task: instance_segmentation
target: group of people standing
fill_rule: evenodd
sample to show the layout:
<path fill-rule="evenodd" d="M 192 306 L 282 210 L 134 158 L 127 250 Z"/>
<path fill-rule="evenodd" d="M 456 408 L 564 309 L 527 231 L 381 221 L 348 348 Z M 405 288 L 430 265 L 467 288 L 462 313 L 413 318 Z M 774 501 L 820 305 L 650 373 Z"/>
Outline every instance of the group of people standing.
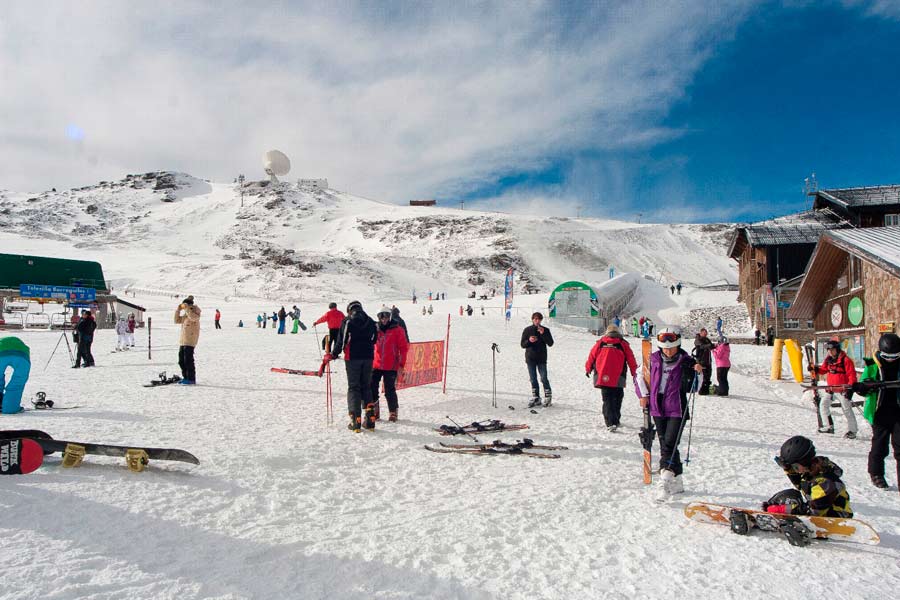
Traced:
<path fill-rule="evenodd" d="M 268 321 L 272 320 L 273 329 L 277 329 L 276 334 L 285 334 L 287 321 L 289 318 L 293 320 L 293 327 L 291 333 L 296 335 L 300 326 L 300 309 L 294 304 L 291 311 L 287 311 L 283 305 L 278 311 L 273 311 L 270 317 L 265 313 L 258 314 L 256 319 L 258 328 L 267 328 Z M 216 319 L 217 328 L 221 328 L 218 324 L 218 319 Z M 220 314 L 217 309 L 217 316 Z"/>

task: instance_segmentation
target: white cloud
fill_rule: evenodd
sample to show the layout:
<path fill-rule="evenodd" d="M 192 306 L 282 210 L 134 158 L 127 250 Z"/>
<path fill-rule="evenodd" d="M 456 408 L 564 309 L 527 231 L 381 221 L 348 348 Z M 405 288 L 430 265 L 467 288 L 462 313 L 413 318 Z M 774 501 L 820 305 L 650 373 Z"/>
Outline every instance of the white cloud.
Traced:
<path fill-rule="evenodd" d="M 4 7 L 0 39 L 0 188 L 33 190 L 86 184 L 147 170 L 170 169 L 226 181 L 239 173 L 262 177 L 261 154 L 278 147 L 293 159 L 293 176 L 328 177 L 334 187 L 389 201 L 465 192 L 502 173 L 539 167 L 551 156 L 584 151 L 648 147 L 681 134 L 659 124 L 719 42 L 729 37 L 751 6 L 751 0 L 690 2 L 570 3 L 361 3 L 285 4 L 256 8 L 240 3 L 15 3 Z M 84 130 L 83 141 L 65 136 L 70 125 Z"/>

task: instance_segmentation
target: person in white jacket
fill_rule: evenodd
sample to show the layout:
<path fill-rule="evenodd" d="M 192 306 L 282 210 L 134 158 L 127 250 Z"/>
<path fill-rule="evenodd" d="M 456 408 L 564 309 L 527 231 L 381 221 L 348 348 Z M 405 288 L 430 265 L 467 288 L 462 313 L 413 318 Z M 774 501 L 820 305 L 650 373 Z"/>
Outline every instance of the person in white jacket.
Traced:
<path fill-rule="evenodd" d="M 127 320 L 124 316 L 120 316 L 116 325 L 117 341 L 116 351 L 123 351 L 129 349 L 128 340 L 129 333 Z"/>

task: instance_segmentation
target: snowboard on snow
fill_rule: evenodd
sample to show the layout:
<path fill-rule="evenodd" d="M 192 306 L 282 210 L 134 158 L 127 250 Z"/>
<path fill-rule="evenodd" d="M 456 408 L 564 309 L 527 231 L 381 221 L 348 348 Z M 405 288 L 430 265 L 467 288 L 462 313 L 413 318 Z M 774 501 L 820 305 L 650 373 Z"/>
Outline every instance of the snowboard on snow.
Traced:
<path fill-rule="evenodd" d="M 31 473 L 40 467 L 43 461 L 44 452 L 39 444 L 31 439 L 15 439 L 0 439 L 0 475 L 10 475 Z"/>
<path fill-rule="evenodd" d="M 828 539 L 873 545 L 877 545 L 880 541 L 879 535 L 869 524 L 854 518 L 825 517 L 805 515 L 790 515 L 765 512 L 753 509 L 726 506 L 701 502 L 691 502 L 684 509 L 684 515 L 690 519 L 701 522 L 735 527 L 732 520 L 734 512 L 746 515 L 747 526 L 765 531 L 774 531 L 784 533 L 792 544 L 799 545 L 791 538 L 798 533 L 796 529 L 786 531 L 785 524 L 795 524 L 802 527 L 809 538 Z M 742 518 L 734 518 L 735 522 L 742 523 Z M 744 530 L 735 533 L 748 533 Z"/>
<path fill-rule="evenodd" d="M 168 378 L 165 371 L 159 374 L 157 380 L 151 380 L 149 384 L 144 384 L 143 387 L 155 387 L 174 384 L 179 382 L 183 379 L 179 375 L 175 374 Z"/>
<path fill-rule="evenodd" d="M 199 464 L 199 459 L 190 453 L 184 450 L 168 448 L 158 448 L 135 446 L 123 446 L 72 441 L 56 440 L 45 432 L 37 430 L 6 430 L 0 432 L 0 444 L 15 440 L 25 440 L 32 441 L 38 445 L 44 455 L 68 452 L 117 457 L 143 456 L 146 465 L 146 460 L 159 460 L 185 462 L 192 464 Z"/>

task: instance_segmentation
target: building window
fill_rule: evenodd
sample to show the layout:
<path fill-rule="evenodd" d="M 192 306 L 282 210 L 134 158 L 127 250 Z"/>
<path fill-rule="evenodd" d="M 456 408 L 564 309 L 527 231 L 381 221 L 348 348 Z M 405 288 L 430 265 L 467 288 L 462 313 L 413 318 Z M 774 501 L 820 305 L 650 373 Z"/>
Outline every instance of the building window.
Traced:
<path fill-rule="evenodd" d="M 850 261 L 850 267 L 851 289 L 854 289 L 862 287 L 862 262 L 857 256 L 851 256 Z"/>
<path fill-rule="evenodd" d="M 800 329 L 800 324 L 799 320 L 795 319 L 785 319 L 783 323 L 783 329 Z"/>
<path fill-rule="evenodd" d="M 807 329 L 814 329 L 814 321 L 812 320 L 807 320 Z"/>
<path fill-rule="evenodd" d="M 884 226 L 896 226 L 900 225 L 900 214 L 886 214 L 884 217 Z"/>

